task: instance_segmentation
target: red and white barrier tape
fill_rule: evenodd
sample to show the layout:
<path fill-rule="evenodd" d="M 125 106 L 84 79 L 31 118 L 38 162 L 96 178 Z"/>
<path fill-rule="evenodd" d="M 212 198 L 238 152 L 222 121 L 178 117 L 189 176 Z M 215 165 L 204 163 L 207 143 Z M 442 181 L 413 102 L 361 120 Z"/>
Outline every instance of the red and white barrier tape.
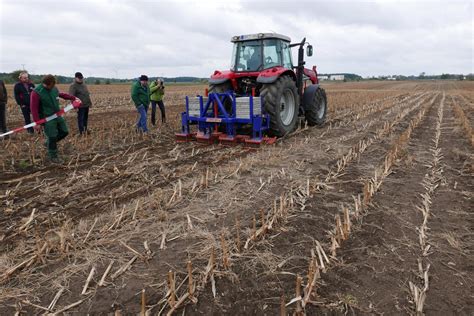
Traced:
<path fill-rule="evenodd" d="M 19 132 L 26 130 L 26 129 L 34 127 L 62 116 L 67 112 L 73 109 L 78 109 L 82 102 L 78 102 L 74 101 L 73 102 L 69 104 L 63 108 L 59 111 L 52 115 L 21 127 L 14 129 L 2 134 L 0 134 L 0 138 Z"/>

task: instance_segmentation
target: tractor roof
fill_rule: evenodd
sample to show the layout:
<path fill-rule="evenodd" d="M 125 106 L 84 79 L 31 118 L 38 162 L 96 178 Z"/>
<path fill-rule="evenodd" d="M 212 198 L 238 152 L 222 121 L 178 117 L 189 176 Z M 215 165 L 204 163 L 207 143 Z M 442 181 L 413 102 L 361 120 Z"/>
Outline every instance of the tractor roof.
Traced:
<path fill-rule="evenodd" d="M 257 34 L 240 35 L 234 36 L 231 38 L 231 42 L 240 42 L 252 40 L 264 39 L 275 38 L 283 40 L 289 42 L 292 40 L 287 36 L 275 33 L 255 33 Z"/>

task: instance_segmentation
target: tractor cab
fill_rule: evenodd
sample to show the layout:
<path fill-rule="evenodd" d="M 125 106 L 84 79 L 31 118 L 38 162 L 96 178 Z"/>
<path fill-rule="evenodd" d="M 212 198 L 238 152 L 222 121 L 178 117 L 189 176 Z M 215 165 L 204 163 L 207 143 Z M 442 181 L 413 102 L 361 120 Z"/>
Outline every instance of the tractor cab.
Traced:
<path fill-rule="evenodd" d="M 290 69 L 293 67 L 290 45 L 290 38 L 283 35 L 259 33 L 260 34 L 237 36 L 233 36 L 232 41 L 234 44 L 231 65 L 231 70 L 235 72 L 257 72 L 278 66 Z"/>
<path fill-rule="evenodd" d="M 209 92 L 221 92 L 232 90 L 238 96 L 249 96 L 253 90 L 254 95 L 259 96 L 265 84 L 269 84 L 274 82 L 279 78 L 283 76 L 287 76 L 295 81 L 301 98 L 306 80 L 313 84 L 318 84 L 316 69 L 308 69 L 304 68 L 305 63 L 303 47 L 306 45 L 306 56 L 312 56 L 312 46 L 307 43 L 305 38 L 302 42 L 291 43 L 291 39 L 287 36 L 275 33 L 259 33 L 255 34 L 232 36 L 231 41 L 233 44 L 233 50 L 230 69 L 222 71 L 216 70 L 211 76 L 209 81 L 210 85 Z M 297 64 L 293 64 L 291 47 L 299 47 Z"/>

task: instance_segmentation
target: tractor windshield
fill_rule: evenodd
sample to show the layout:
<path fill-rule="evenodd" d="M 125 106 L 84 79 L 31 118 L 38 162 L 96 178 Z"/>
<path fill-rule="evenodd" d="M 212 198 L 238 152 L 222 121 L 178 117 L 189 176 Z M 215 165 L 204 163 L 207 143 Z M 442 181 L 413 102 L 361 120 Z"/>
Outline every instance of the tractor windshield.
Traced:
<path fill-rule="evenodd" d="M 263 41 L 264 47 L 263 45 L 263 50 L 264 60 L 263 58 L 264 65 L 264 69 L 272 68 L 273 67 L 282 65 L 282 56 L 281 41 L 276 39 L 267 39 Z"/>
<path fill-rule="evenodd" d="M 233 61 L 232 70 L 237 71 L 258 71 L 262 69 L 262 40 L 254 40 L 252 41 L 238 42 L 234 44 Z"/>

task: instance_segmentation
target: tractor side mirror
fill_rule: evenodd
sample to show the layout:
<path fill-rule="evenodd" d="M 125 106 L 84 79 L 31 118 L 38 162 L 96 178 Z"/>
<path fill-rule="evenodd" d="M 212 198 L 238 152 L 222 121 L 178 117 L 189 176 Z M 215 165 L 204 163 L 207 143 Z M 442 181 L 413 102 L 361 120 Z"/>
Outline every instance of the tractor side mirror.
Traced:
<path fill-rule="evenodd" d="M 306 49 L 306 54 L 309 58 L 310 57 L 313 55 L 313 47 L 312 45 L 308 45 Z"/>

